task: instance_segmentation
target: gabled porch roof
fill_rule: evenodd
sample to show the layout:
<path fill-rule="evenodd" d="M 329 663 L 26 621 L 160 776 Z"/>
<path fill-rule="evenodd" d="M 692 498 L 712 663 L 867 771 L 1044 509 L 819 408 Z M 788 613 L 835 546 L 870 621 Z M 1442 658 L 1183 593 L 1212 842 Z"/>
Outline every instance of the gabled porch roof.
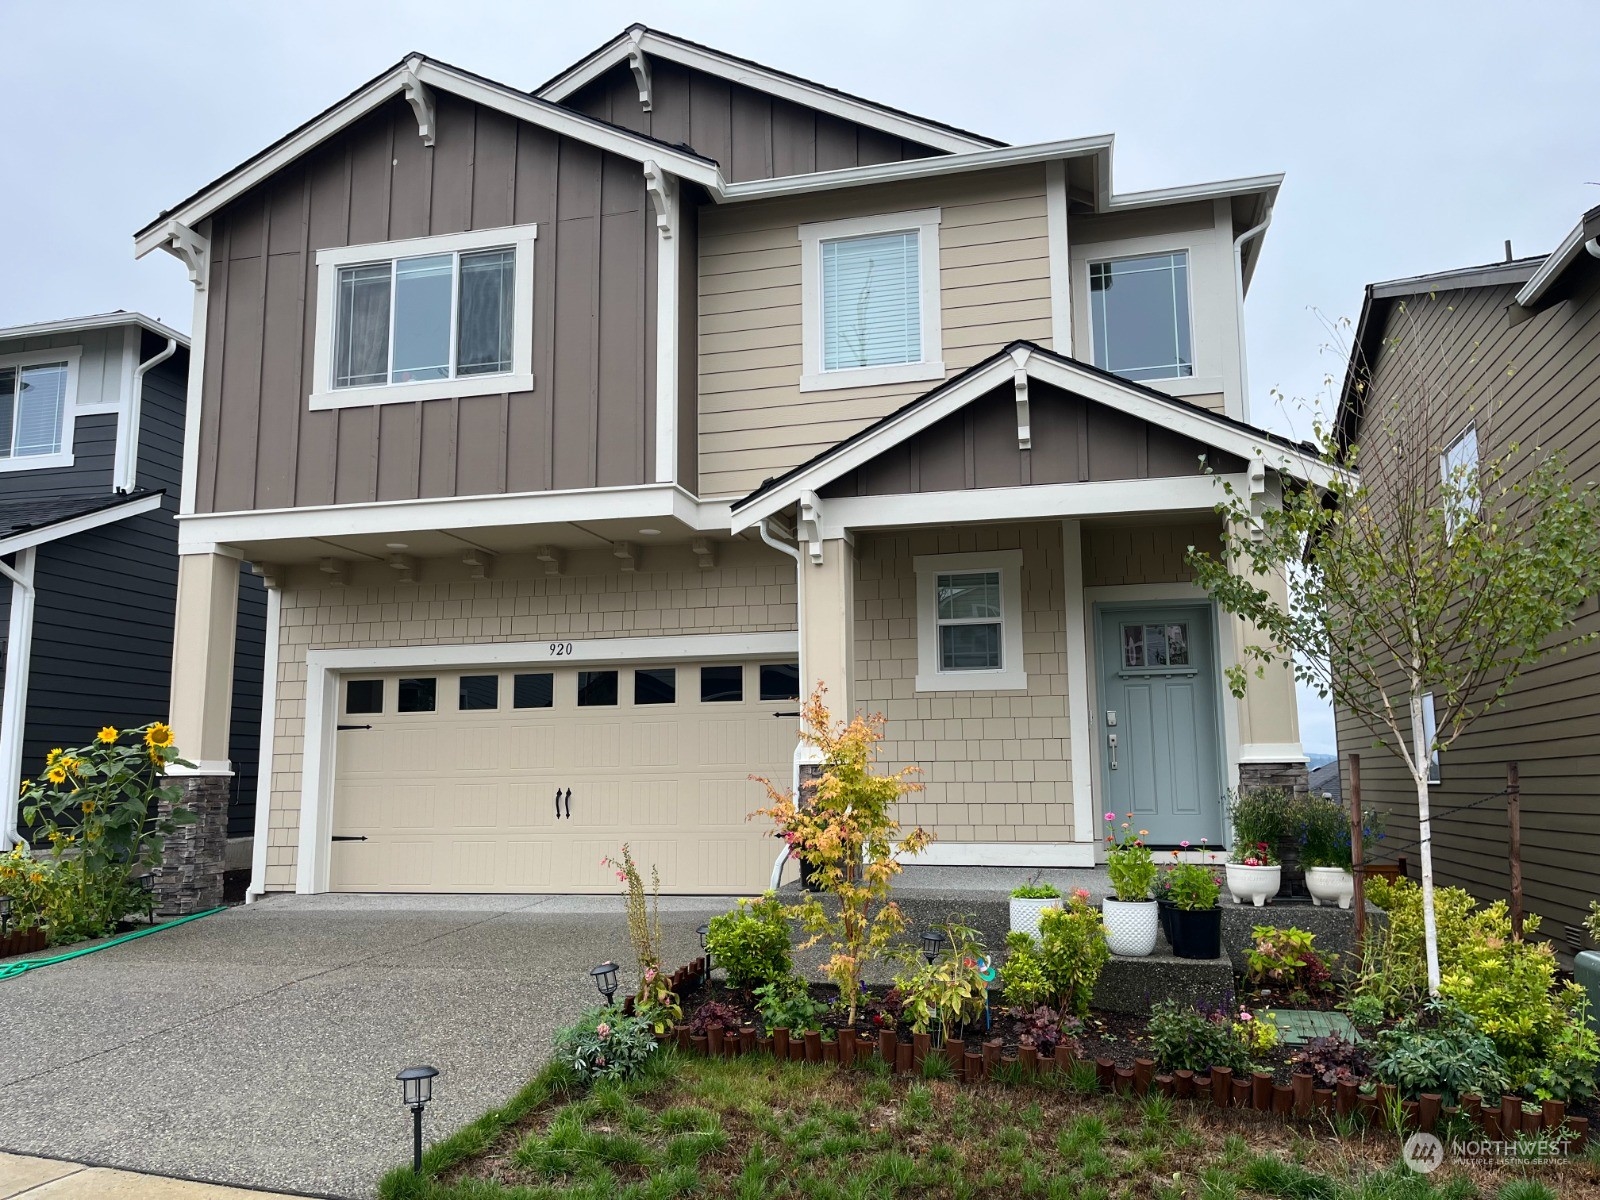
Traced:
<path fill-rule="evenodd" d="M 1248 463 L 1252 477 L 1270 470 L 1315 486 L 1327 485 L 1333 474 L 1311 446 L 1201 408 L 1026 341 L 1017 341 L 859 432 L 760 487 L 732 505 L 732 528 L 738 532 L 830 486 L 1010 383 L 1015 393 L 1017 450 L 1032 449 L 1034 416 L 1028 384 L 1034 381 L 1199 446 Z M 994 489 L 968 482 L 964 489 L 974 492 L 993 490 L 1014 494 L 1019 515 L 1050 509 L 1045 489 L 1099 489 L 1106 504 L 1116 504 L 1122 480 L 1098 482 L 1019 483 Z M 1139 478 L 1137 484 L 1159 483 L 1172 502 L 1165 507 L 1209 507 L 1215 503 L 1197 463 L 1191 479 L 1177 472 L 1157 481 Z"/>

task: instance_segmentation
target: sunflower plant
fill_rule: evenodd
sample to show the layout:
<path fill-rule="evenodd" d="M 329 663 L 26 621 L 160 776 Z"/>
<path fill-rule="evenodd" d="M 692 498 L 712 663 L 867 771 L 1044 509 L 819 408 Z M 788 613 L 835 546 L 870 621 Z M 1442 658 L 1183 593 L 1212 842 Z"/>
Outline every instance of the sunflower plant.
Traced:
<path fill-rule="evenodd" d="M 156 722 L 128 731 L 104 726 L 88 747 L 50 750 L 39 778 L 22 784 L 21 811 L 35 844 L 49 847 L 43 856 L 19 846 L 0 863 L 0 886 L 10 894 L 23 922 L 44 926 L 53 944 L 108 934 L 125 915 L 144 904 L 135 878 L 161 865 L 164 842 L 179 826 L 194 823 L 194 813 L 177 805 L 182 789 L 164 782 L 168 766 L 192 766 L 179 757 L 170 726 Z"/>

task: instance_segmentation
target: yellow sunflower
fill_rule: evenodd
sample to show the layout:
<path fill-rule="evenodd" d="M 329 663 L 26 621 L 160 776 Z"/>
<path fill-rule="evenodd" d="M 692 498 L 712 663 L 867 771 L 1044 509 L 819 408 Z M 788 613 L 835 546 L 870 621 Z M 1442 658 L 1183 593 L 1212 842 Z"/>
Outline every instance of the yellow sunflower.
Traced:
<path fill-rule="evenodd" d="M 20 791 L 22 794 L 26 794 L 33 785 L 31 780 L 24 779 L 21 784 Z"/>
<path fill-rule="evenodd" d="M 50 768 L 46 777 L 53 784 L 61 785 L 65 783 L 67 779 L 67 773 L 65 768 L 59 765 Z"/>
<path fill-rule="evenodd" d="M 86 814 L 92 814 L 96 808 L 96 802 L 92 800 L 85 800 L 82 804 L 82 811 Z"/>
<path fill-rule="evenodd" d="M 147 731 L 144 739 L 147 746 L 153 748 L 164 748 L 172 746 L 174 741 L 173 731 L 167 724 L 160 722 L 155 722 Z"/>
<path fill-rule="evenodd" d="M 47 755 L 46 764 L 47 767 L 54 766 L 58 760 L 63 756 L 64 751 L 60 748 L 50 749 Z"/>
<path fill-rule="evenodd" d="M 114 727 L 107 725 L 100 730 L 97 735 L 97 740 L 103 744 L 109 745 L 115 743 L 118 739 L 120 735 L 119 731 Z"/>

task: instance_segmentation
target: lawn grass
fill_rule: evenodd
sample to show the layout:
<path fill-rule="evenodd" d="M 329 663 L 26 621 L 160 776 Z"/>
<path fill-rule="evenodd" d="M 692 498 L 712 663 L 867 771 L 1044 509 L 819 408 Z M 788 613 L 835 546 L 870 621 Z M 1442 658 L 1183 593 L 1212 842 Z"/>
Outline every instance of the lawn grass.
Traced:
<path fill-rule="evenodd" d="M 1600 1197 L 1600 1167 L 1588 1159 L 1553 1167 L 1451 1163 L 1430 1176 L 1416 1175 L 1398 1162 L 1399 1142 L 1379 1131 L 1340 1140 L 1332 1128 L 1297 1129 L 1256 1113 L 1212 1111 L 1157 1095 L 1135 1098 L 1083 1094 L 1067 1079 L 1055 1084 L 963 1086 L 939 1079 L 890 1077 L 883 1071 L 843 1071 L 758 1057 L 724 1060 L 662 1053 L 633 1081 L 578 1090 L 563 1065 L 553 1064 L 512 1101 L 428 1150 L 423 1176 L 396 1169 L 380 1185 L 382 1200 L 646 1200 L 682 1196 L 729 1197 L 738 1200 L 867 1200 L 926 1197 L 1197 1200 L 1542 1200 L 1546 1197 Z"/>

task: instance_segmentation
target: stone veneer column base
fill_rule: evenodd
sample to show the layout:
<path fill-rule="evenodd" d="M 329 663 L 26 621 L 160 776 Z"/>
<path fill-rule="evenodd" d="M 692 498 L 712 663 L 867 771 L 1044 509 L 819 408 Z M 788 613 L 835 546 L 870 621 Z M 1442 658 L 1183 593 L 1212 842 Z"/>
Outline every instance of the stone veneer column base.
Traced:
<path fill-rule="evenodd" d="M 180 916 L 215 908 L 222 904 L 227 838 L 227 815 L 233 776 L 225 774 L 168 776 L 168 780 L 183 789 L 177 805 L 195 813 L 195 823 L 178 826 L 165 844 L 162 866 L 155 871 L 156 910 L 163 915 Z M 161 816 L 169 815 L 172 807 L 163 803 L 157 808 Z"/>

